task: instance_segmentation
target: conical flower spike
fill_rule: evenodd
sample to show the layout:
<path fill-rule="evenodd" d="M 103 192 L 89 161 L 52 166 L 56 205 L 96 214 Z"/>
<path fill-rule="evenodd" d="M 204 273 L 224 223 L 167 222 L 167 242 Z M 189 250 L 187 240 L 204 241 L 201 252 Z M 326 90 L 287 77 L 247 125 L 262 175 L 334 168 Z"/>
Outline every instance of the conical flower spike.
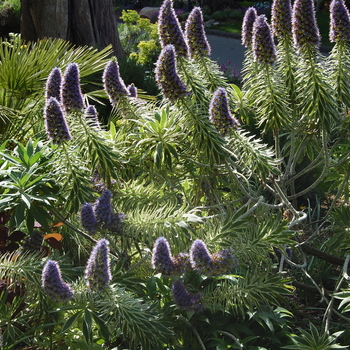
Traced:
<path fill-rule="evenodd" d="M 218 88 L 214 94 L 210 104 L 209 111 L 209 119 L 221 135 L 226 135 L 231 127 L 237 128 L 240 124 L 236 118 L 232 117 L 229 108 L 228 104 L 227 93 L 224 88 Z"/>
<path fill-rule="evenodd" d="M 137 97 L 137 89 L 134 84 L 129 84 L 127 88 L 129 93 L 129 96 L 135 98 Z"/>
<path fill-rule="evenodd" d="M 80 74 L 78 65 L 75 63 L 70 63 L 66 69 L 63 77 L 61 93 L 61 101 L 63 109 L 66 113 L 78 111 L 82 111 L 84 109 L 84 105 L 83 98 L 80 86 Z"/>
<path fill-rule="evenodd" d="M 105 190 L 100 197 L 96 202 L 94 206 L 94 210 L 97 221 L 99 225 L 102 225 L 102 228 L 112 231 L 118 230 L 119 220 L 121 219 L 118 215 L 114 213 L 111 202 L 112 194 L 110 190 Z"/>
<path fill-rule="evenodd" d="M 177 306 L 180 310 L 189 311 L 199 312 L 203 310 L 204 306 L 201 300 L 201 294 L 194 294 L 196 295 L 189 294 L 185 287 L 181 281 L 175 281 L 172 287 L 172 292 L 174 301 Z"/>
<path fill-rule="evenodd" d="M 188 49 L 185 41 L 184 36 L 174 10 L 172 0 L 165 0 L 160 8 L 158 20 L 158 28 L 159 36 L 162 48 L 163 48 L 170 44 L 174 45 L 176 53 L 176 56 L 180 57 L 181 56 L 187 57 L 187 53 Z"/>
<path fill-rule="evenodd" d="M 156 241 L 152 253 L 152 265 L 155 270 L 165 276 L 172 276 L 174 272 L 174 264 L 171 256 L 170 247 L 168 241 L 163 237 L 159 237 Z"/>
<path fill-rule="evenodd" d="M 108 96 L 111 104 L 114 105 L 118 102 L 119 99 L 128 96 L 128 91 L 122 79 L 119 74 L 119 64 L 113 60 L 108 62 L 104 70 L 103 75 L 103 79 L 104 89 Z"/>
<path fill-rule="evenodd" d="M 185 35 L 186 39 L 189 49 L 189 54 L 191 58 L 202 57 L 210 55 L 211 49 L 209 44 L 205 33 L 202 13 L 200 7 L 194 7 L 189 16 L 186 22 L 185 29 Z"/>
<path fill-rule="evenodd" d="M 255 20 L 257 17 L 257 12 L 255 8 L 253 7 L 249 7 L 246 11 L 243 19 L 242 30 L 242 44 L 247 48 L 251 47 L 252 43 L 253 27 Z"/>
<path fill-rule="evenodd" d="M 212 253 L 213 269 L 213 275 L 218 275 L 227 274 L 231 273 L 232 269 L 236 267 L 238 264 L 238 260 L 234 257 L 232 249 L 224 249 L 220 251 L 213 254 Z"/>
<path fill-rule="evenodd" d="M 58 264 L 56 261 L 48 260 L 46 263 L 42 272 L 42 287 L 45 292 L 50 298 L 56 302 L 65 302 L 72 298 L 74 293 L 69 284 L 64 282 L 62 279 L 60 269 Z"/>
<path fill-rule="evenodd" d="M 212 275 L 212 258 L 204 242 L 200 240 L 195 240 L 191 247 L 190 252 L 190 258 L 191 264 L 193 269 L 197 270 L 200 273 Z"/>
<path fill-rule="evenodd" d="M 292 30 L 293 34 L 294 44 L 299 50 L 299 51 L 303 51 L 303 48 L 311 45 L 315 48 L 318 48 L 320 44 L 320 37 L 319 30 L 317 26 L 314 5 L 314 0 L 295 0 L 293 7 L 292 16 Z"/>
<path fill-rule="evenodd" d="M 330 7 L 330 16 L 331 20 L 330 25 L 330 42 L 346 41 L 350 41 L 350 25 L 349 12 L 343 0 L 332 0 Z"/>
<path fill-rule="evenodd" d="M 292 19 L 291 0 L 274 0 L 272 5 L 271 22 L 272 33 L 278 38 L 281 39 L 291 35 L 292 31 Z"/>
<path fill-rule="evenodd" d="M 109 247 L 108 249 L 109 242 L 105 239 L 100 239 L 95 246 L 92 251 L 88 260 L 85 271 L 85 277 L 87 285 L 90 290 L 97 291 L 103 291 L 108 285 L 112 278 L 110 270 L 109 255 Z"/>
<path fill-rule="evenodd" d="M 54 144 L 60 144 L 65 141 L 68 141 L 72 139 L 64 116 L 59 103 L 56 98 L 50 97 L 46 102 L 44 110 L 44 114 L 45 126 L 47 134 Z"/>
<path fill-rule="evenodd" d="M 61 93 L 61 84 L 62 80 L 61 71 L 60 69 L 56 67 L 51 72 L 47 80 L 45 92 L 45 96 L 47 100 L 51 97 L 55 97 L 60 103 Z"/>
<path fill-rule="evenodd" d="M 156 81 L 162 92 L 164 96 L 173 102 L 189 94 L 185 86 L 179 77 L 177 73 L 175 53 L 173 45 L 166 45 L 161 52 L 156 65 L 155 75 Z"/>
<path fill-rule="evenodd" d="M 253 32 L 252 43 L 254 60 L 263 64 L 272 65 L 276 61 L 276 57 L 275 46 L 271 33 L 270 27 L 266 19 L 266 15 L 261 15 L 256 18 L 253 27 Z"/>
<path fill-rule="evenodd" d="M 90 203 L 86 203 L 82 206 L 81 213 L 81 222 L 84 229 L 90 234 L 95 234 L 98 227 L 98 225 L 97 220 L 92 206 Z"/>

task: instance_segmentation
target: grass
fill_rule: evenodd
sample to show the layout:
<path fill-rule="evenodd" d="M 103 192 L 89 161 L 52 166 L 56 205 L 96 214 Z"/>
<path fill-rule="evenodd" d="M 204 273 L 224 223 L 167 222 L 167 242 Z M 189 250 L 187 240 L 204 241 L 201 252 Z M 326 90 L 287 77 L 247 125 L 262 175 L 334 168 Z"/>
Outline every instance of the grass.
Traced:
<path fill-rule="evenodd" d="M 329 23 L 330 21 L 328 12 L 317 12 L 316 15 L 317 23 L 319 27 L 321 38 L 322 47 L 323 46 L 330 47 L 334 45 L 329 41 Z M 217 25 L 212 26 L 211 28 L 217 30 L 224 31 L 230 33 L 240 34 L 241 33 L 242 23 L 241 21 L 233 21 L 229 22 L 224 22 Z"/>

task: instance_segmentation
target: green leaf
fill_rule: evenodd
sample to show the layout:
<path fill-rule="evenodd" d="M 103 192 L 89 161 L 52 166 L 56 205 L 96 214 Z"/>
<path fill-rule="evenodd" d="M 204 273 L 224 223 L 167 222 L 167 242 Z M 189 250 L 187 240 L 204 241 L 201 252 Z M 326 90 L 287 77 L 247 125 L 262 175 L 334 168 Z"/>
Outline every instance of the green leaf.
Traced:
<path fill-rule="evenodd" d="M 83 311 L 81 310 L 74 314 L 66 321 L 61 330 L 60 333 L 62 335 L 70 328 L 74 325 L 78 318 L 81 317 Z"/>

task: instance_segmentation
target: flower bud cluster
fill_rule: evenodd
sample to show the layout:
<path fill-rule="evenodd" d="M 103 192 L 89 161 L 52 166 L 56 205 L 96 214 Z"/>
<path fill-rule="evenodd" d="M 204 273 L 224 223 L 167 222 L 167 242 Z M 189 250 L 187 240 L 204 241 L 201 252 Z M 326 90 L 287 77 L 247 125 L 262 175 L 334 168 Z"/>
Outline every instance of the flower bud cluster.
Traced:
<path fill-rule="evenodd" d="M 175 50 L 173 45 L 166 45 L 162 50 L 160 54 L 156 65 L 155 76 L 156 81 L 162 92 L 164 96 L 173 102 L 189 94 L 186 87 L 178 75 L 177 71 L 175 54 Z"/>
<path fill-rule="evenodd" d="M 332 0 L 330 7 L 330 16 L 331 20 L 329 37 L 330 35 L 330 42 L 350 41 L 350 25 L 349 12 L 343 0 Z"/>
<path fill-rule="evenodd" d="M 97 129 L 101 129 L 101 128 L 98 117 L 97 111 L 94 105 L 90 105 L 85 109 L 84 114 L 84 115 L 90 126 Z"/>
<path fill-rule="evenodd" d="M 260 63 L 268 65 L 272 65 L 277 59 L 275 49 L 275 45 L 272 36 L 270 28 L 265 15 L 261 15 L 256 18 L 253 27 L 253 31 L 252 44 L 254 60 Z"/>
<path fill-rule="evenodd" d="M 203 16 L 200 7 L 194 7 L 189 16 L 186 22 L 185 29 L 185 35 L 186 41 L 188 45 L 189 50 L 189 54 L 191 58 L 202 57 L 210 55 L 211 49 L 205 33 L 204 27 Z"/>
<path fill-rule="evenodd" d="M 108 246 L 109 244 L 108 240 L 104 239 L 100 239 L 95 246 L 92 251 L 88 260 L 85 271 L 85 277 L 88 288 L 93 291 L 97 291 L 101 292 L 107 287 L 112 278 L 110 270 L 109 254 L 109 250 Z"/>
<path fill-rule="evenodd" d="M 224 135 L 228 134 L 230 128 L 238 128 L 240 125 L 239 121 L 231 115 L 229 108 L 227 94 L 226 90 L 223 88 L 218 88 L 214 94 L 211 101 L 209 109 L 209 121 L 213 124 L 220 134 L 224 136 Z"/>
<path fill-rule="evenodd" d="M 63 303 L 61 302 L 66 302 L 73 297 L 74 293 L 72 289 L 68 283 L 64 282 L 61 276 L 61 272 L 58 264 L 56 261 L 48 260 L 46 263 L 42 272 L 42 287 L 45 292 L 53 301 Z"/>
<path fill-rule="evenodd" d="M 272 32 L 277 38 L 282 39 L 292 34 L 292 19 L 291 0 L 274 0 L 272 5 L 271 20 L 271 24 Z"/>
<path fill-rule="evenodd" d="M 61 86 L 62 80 L 61 71 L 60 69 L 56 67 L 51 72 L 48 77 L 46 84 L 45 92 L 45 96 L 46 100 L 52 97 L 56 98 L 56 99 L 59 103 L 61 99 Z"/>
<path fill-rule="evenodd" d="M 83 228 L 90 234 L 96 233 L 97 229 L 102 228 L 114 233 L 123 234 L 123 229 L 122 222 L 126 215 L 119 213 L 114 213 L 111 202 L 112 194 L 110 190 L 106 189 L 102 193 L 99 199 L 93 205 L 89 203 L 85 203 L 82 207 L 80 215 Z"/>
<path fill-rule="evenodd" d="M 174 10 L 172 0 L 165 0 L 160 8 L 158 19 L 158 29 L 159 37 L 162 48 L 164 48 L 170 44 L 174 46 L 176 54 L 179 58 L 180 56 L 187 57 L 188 48 L 182 31 L 178 20 Z"/>

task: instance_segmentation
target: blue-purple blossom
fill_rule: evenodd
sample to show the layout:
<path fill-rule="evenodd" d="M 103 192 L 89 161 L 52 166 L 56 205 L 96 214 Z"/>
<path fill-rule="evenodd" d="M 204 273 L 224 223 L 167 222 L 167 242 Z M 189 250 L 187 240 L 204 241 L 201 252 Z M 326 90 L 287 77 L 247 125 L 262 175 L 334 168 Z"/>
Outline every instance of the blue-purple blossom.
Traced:
<path fill-rule="evenodd" d="M 85 109 L 84 114 L 84 115 L 86 119 L 92 127 L 99 129 L 101 129 L 100 122 L 99 124 L 98 114 L 96 109 L 94 105 L 90 105 Z"/>
<path fill-rule="evenodd" d="M 176 54 L 178 57 L 182 56 L 186 57 L 188 49 L 178 19 L 174 10 L 172 0 L 165 0 L 160 8 L 158 20 L 158 29 L 160 41 L 162 48 L 166 47 L 170 44 L 174 45 Z"/>
<path fill-rule="evenodd" d="M 137 89 L 134 84 L 129 84 L 131 85 L 128 85 L 127 89 L 129 93 L 129 97 L 131 97 L 136 98 L 137 96 Z"/>
<path fill-rule="evenodd" d="M 191 58 L 209 56 L 211 52 L 211 48 L 209 44 L 205 33 L 202 12 L 200 7 L 194 7 L 189 16 L 186 22 L 185 29 L 185 36 L 188 46 L 189 50 L 189 54 Z"/>
<path fill-rule="evenodd" d="M 50 97 L 46 102 L 44 109 L 44 114 L 45 128 L 48 136 L 54 144 L 60 144 L 65 141 L 68 141 L 72 139 L 71 135 L 60 105 L 55 97 Z"/>
<path fill-rule="evenodd" d="M 177 73 L 176 61 L 174 47 L 173 45 L 166 45 L 162 50 L 160 54 L 156 65 L 155 76 L 156 81 L 162 92 L 164 96 L 173 102 L 189 94 L 186 87 L 179 77 Z"/>
<path fill-rule="evenodd" d="M 258 15 L 256 9 L 253 7 L 249 7 L 246 11 L 243 19 L 242 28 L 242 44 L 247 48 L 251 47 L 252 43 L 253 29 L 254 22 Z"/>
<path fill-rule="evenodd" d="M 343 0 L 332 0 L 330 7 L 330 31 L 329 35 L 330 39 L 330 42 L 346 41 L 350 41 L 350 25 L 349 12 Z"/>
<path fill-rule="evenodd" d="M 301 52 L 306 47 L 314 46 L 314 48 L 318 48 L 320 44 L 320 37 L 319 30 L 317 25 L 313 0 L 295 0 L 293 7 L 292 16 L 292 28 L 294 44 Z"/>
<path fill-rule="evenodd" d="M 81 91 L 80 82 L 80 74 L 78 65 L 75 63 L 70 63 L 67 67 L 64 73 L 62 82 L 61 95 L 61 101 L 63 109 L 66 113 L 73 112 L 82 111 L 84 108 L 83 96 Z"/>
<path fill-rule="evenodd" d="M 232 116 L 230 112 L 228 102 L 227 93 L 225 89 L 220 87 L 215 92 L 212 98 L 209 109 L 209 119 L 221 135 L 226 135 L 231 127 L 236 128 L 240 126 L 240 124 L 237 119 Z"/>
<path fill-rule="evenodd" d="M 170 248 L 168 241 L 163 237 L 159 237 L 156 241 L 152 253 L 152 267 L 158 272 L 165 276 L 172 276 L 174 273 L 174 263 L 172 259 Z"/>
<path fill-rule="evenodd" d="M 72 298 L 74 293 L 70 285 L 62 280 L 60 269 L 58 264 L 56 261 L 48 260 L 46 263 L 42 272 L 42 287 L 45 292 L 50 298 L 56 302 L 65 302 Z"/>
<path fill-rule="evenodd" d="M 272 36 L 270 28 L 265 15 L 261 15 L 256 18 L 253 27 L 253 31 L 252 44 L 254 61 L 264 64 L 271 65 L 276 61 L 277 57 L 276 58 L 275 45 Z"/>
<path fill-rule="evenodd" d="M 116 60 L 110 60 L 107 64 L 104 70 L 103 75 L 103 79 L 104 89 L 108 96 L 111 104 L 114 105 L 122 98 L 128 96 L 128 91 L 123 80 L 120 76 L 119 71 L 119 66 Z"/>
<path fill-rule="evenodd" d="M 204 310 L 204 306 L 201 299 L 201 295 L 200 293 L 194 294 L 189 294 L 185 287 L 181 281 L 175 281 L 172 287 L 172 292 L 174 301 L 177 306 L 180 310 L 186 311 L 190 311 L 199 312 Z"/>
<path fill-rule="evenodd" d="M 192 267 L 192 268 L 200 273 L 207 274 L 211 274 L 212 270 L 212 257 L 207 248 L 205 244 L 202 240 L 195 240 L 192 245 L 190 251 L 190 259 Z"/>
<path fill-rule="evenodd" d="M 46 83 L 45 94 L 46 99 L 48 99 L 51 97 L 55 97 L 60 103 L 61 95 L 61 83 L 62 81 L 61 70 L 57 67 L 53 69 L 49 75 Z"/>
<path fill-rule="evenodd" d="M 90 234 L 95 234 L 98 228 L 98 224 L 93 207 L 90 203 L 86 203 L 82 205 L 81 214 L 80 212 L 82 227 Z"/>
<path fill-rule="evenodd" d="M 114 213 L 111 202 L 112 195 L 111 191 L 107 189 L 101 194 L 100 198 L 96 201 L 94 206 L 94 210 L 98 225 L 107 230 L 114 232 L 122 233 L 121 223 L 124 216 L 123 214 L 118 214 Z"/>
<path fill-rule="evenodd" d="M 272 5 L 271 20 L 271 24 L 272 32 L 277 38 L 282 39 L 291 35 L 292 31 L 292 17 L 291 0 L 274 0 Z"/>
<path fill-rule="evenodd" d="M 232 269 L 236 267 L 238 264 L 238 260 L 234 257 L 232 249 L 224 249 L 212 254 L 212 267 L 213 275 L 219 275 L 231 273 Z"/>
<path fill-rule="evenodd" d="M 107 287 L 112 278 L 110 270 L 109 253 L 109 241 L 103 238 L 99 240 L 93 249 L 88 260 L 85 271 L 85 277 L 88 288 L 93 291 L 97 291 L 101 292 Z"/>

